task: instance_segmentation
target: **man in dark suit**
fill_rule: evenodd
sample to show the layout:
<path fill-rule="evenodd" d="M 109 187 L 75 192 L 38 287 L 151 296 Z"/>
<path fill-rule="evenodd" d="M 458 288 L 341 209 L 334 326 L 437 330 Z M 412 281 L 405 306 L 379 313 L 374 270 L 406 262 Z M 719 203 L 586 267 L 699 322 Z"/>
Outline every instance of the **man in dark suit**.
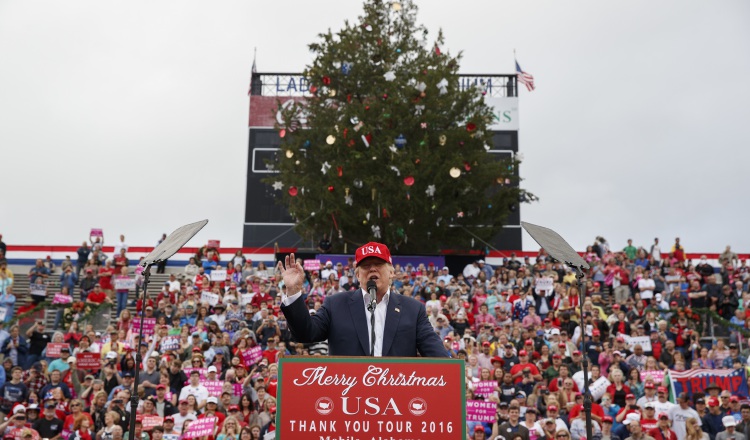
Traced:
<path fill-rule="evenodd" d="M 376 290 L 374 309 L 370 311 L 365 301 L 366 291 L 339 292 L 326 298 L 321 308 L 312 317 L 305 302 L 300 298 L 304 279 L 304 270 L 292 253 L 276 266 L 282 275 L 288 295 L 283 297 L 281 309 L 285 316 L 293 336 L 300 342 L 307 343 L 328 340 L 330 356 L 386 356 L 413 357 L 419 355 L 429 357 L 450 357 L 429 321 L 424 305 L 415 299 L 401 295 L 390 287 L 395 274 L 389 250 L 384 244 L 371 242 L 357 249 L 355 256 L 355 275 L 361 286 L 366 286 L 369 281 L 375 282 Z"/>

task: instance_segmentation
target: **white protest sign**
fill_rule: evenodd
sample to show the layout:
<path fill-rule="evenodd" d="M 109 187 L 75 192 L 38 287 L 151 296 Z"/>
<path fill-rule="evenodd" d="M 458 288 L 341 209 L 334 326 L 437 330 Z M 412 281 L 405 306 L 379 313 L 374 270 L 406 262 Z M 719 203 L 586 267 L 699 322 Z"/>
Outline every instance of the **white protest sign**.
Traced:
<path fill-rule="evenodd" d="M 633 337 L 623 334 L 617 334 L 624 338 L 625 342 L 629 349 L 629 350 L 633 351 L 635 345 L 640 345 L 644 352 L 648 352 L 652 350 L 651 344 L 649 336 L 643 336 Z"/>
<path fill-rule="evenodd" d="M 201 295 L 201 301 L 202 303 L 207 302 L 209 305 L 214 306 L 219 303 L 219 296 L 220 295 L 209 292 L 205 292 L 204 290 Z"/>
<path fill-rule="evenodd" d="M 612 383 L 605 377 L 601 377 L 595 381 L 590 387 L 590 391 L 594 400 L 599 400 L 603 396 L 607 389 Z"/>
<path fill-rule="evenodd" d="M 551 277 L 541 277 L 535 279 L 535 291 L 538 293 L 542 291 L 548 292 L 552 290 L 554 282 Z"/>
<path fill-rule="evenodd" d="M 9 310 L 5 307 L 0 307 L 0 321 L 4 321 L 8 311 Z"/>
<path fill-rule="evenodd" d="M 251 303 L 252 299 L 254 295 L 252 294 L 241 294 L 241 305 L 244 306 L 247 304 Z"/>
<path fill-rule="evenodd" d="M 46 294 L 47 286 L 44 284 L 31 284 L 29 287 L 29 291 L 31 295 L 44 297 Z"/>
<path fill-rule="evenodd" d="M 115 290 L 134 290 L 136 285 L 134 278 L 127 277 L 119 277 L 115 278 Z"/>
<path fill-rule="evenodd" d="M 227 271 L 225 270 L 212 270 L 210 276 L 210 280 L 213 281 L 221 282 L 226 281 L 227 275 Z"/>

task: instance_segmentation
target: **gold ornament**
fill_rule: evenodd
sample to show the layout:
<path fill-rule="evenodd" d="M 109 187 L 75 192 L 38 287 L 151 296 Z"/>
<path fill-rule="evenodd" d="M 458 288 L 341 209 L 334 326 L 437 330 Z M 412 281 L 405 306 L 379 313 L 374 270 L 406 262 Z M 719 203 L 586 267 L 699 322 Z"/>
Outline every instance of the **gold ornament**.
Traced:
<path fill-rule="evenodd" d="M 460 169 L 456 167 L 452 167 L 449 171 L 450 176 L 454 178 L 456 178 L 460 177 L 461 173 L 461 171 Z"/>
<path fill-rule="evenodd" d="M 335 144 L 334 143 L 336 139 L 335 136 L 331 135 L 330 135 L 326 138 L 326 143 L 329 145 Z"/>
<path fill-rule="evenodd" d="M 440 146 L 445 146 L 447 141 L 447 136 L 443 134 L 439 136 L 439 142 Z"/>
<path fill-rule="evenodd" d="M 400 11 L 402 8 L 401 2 L 395 1 L 392 3 L 392 7 L 393 11 Z"/>
<path fill-rule="evenodd" d="M 285 154 L 287 158 L 292 158 L 294 156 L 294 152 L 291 150 L 287 150 Z"/>
<path fill-rule="evenodd" d="M 345 187 L 345 195 L 348 196 L 349 196 L 350 189 L 349 187 Z"/>

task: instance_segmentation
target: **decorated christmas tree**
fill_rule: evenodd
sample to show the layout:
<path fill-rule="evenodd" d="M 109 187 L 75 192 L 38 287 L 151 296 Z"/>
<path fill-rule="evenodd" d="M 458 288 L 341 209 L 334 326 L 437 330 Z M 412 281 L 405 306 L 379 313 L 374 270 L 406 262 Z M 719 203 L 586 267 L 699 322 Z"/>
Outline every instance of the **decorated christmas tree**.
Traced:
<path fill-rule="evenodd" d="M 472 235 L 488 241 L 499 232 L 508 213 L 529 196 L 518 185 L 517 160 L 498 160 L 488 153 L 492 136 L 486 129 L 494 115 L 484 101 L 484 90 L 481 85 L 460 90 L 458 78 L 460 56 L 452 56 L 441 48 L 444 43 L 441 31 L 434 40 L 429 40 L 427 28 L 416 23 L 417 7 L 409 0 L 394 2 L 367 0 L 362 15 L 356 24 L 345 23 L 340 31 L 321 34 L 319 41 L 309 45 L 316 58 L 304 73 L 309 83 L 310 97 L 282 110 L 284 124 L 277 126 L 281 139 L 281 151 L 274 166 L 279 172 L 264 181 L 272 186 L 297 222 L 297 232 L 310 240 L 332 231 L 335 250 L 343 252 L 345 242 L 350 248 L 372 240 L 382 241 L 401 253 L 428 253 L 443 249 L 468 249 L 473 245 L 482 246 Z"/>

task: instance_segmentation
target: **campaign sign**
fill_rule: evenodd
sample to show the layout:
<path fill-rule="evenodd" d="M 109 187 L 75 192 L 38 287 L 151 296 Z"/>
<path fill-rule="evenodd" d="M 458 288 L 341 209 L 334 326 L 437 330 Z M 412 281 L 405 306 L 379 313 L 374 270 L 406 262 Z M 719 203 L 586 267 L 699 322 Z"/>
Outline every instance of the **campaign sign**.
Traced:
<path fill-rule="evenodd" d="M 207 245 L 208 248 L 214 248 L 219 249 L 220 247 L 220 240 L 208 240 Z"/>
<path fill-rule="evenodd" d="M 143 335 L 153 335 L 155 330 L 156 318 L 143 318 Z M 137 334 L 140 330 L 140 319 L 133 319 L 132 322 L 133 334 Z"/>
<path fill-rule="evenodd" d="M 464 361 L 455 359 L 423 358 L 374 358 L 296 357 L 282 357 L 279 361 L 279 378 L 277 394 L 276 438 L 302 440 L 328 438 L 428 438 L 432 440 L 465 440 L 466 411 Z"/>
<path fill-rule="evenodd" d="M 218 304 L 219 300 L 219 296 L 220 295 L 205 291 L 201 293 L 201 303 L 207 303 L 211 306 L 214 306 Z"/>
<path fill-rule="evenodd" d="M 78 369 L 85 370 L 98 370 L 101 368 L 100 357 L 99 353 L 89 352 L 80 352 L 76 354 L 76 364 Z"/>
<path fill-rule="evenodd" d="M 595 400 L 599 400 L 605 393 L 607 389 L 612 383 L 605 377 L 601 377 L 590 385 L 590 391 L 592 396 Z"/>
<path fill-rule="evenodd" d="M 163 352 L 170 351 L 174 351 L 178 350 L 181 346 L 180 336 L 170 335 L 171 336 L 164 337 L 161 341 L 161 351 Z"/>
<path fill-rule="evenodd" d="M 142 429 L 145 431 L 151 431 L 154 427 L 163 425 L 163 417 L 156 415 L 144 415 L 142 419 Z"/>
<path fill-rule="evenodd" d="M 61 358 L 61 350 L 64 346 L 68 348 L 71 346 L 67 343 L 48 343 L 46 347 L 46 356 L 50 358 Z"/>
<path fill-rule="evenodd" d="M 207 368 L 185 367 L 187 368 L 183 368 L 183 370 L 188 377 L 189 378 L 192 371 L 194 370 L 198 370 L 200 375 L 200 380 L 205 380 L 207 376 Z"/>
<path fill-rule="evenodd" d="M 241 294 L 240 303 L 243 307 L 244 306 L 251 303 L 253 296 L 254 295 L 249 293 L 247 294 Z"/>
<path fill-rule="evenodd" d="M 304 270 L 311 271 L 315 271 L 320 269 L 320 260 L 316 259 L 304 259 L 303 264 Z"/>
<path fill-rule="evenodd" d="M 467 421 L 484 422 L 494 422 L 497 412 L 497 403 L 492 401 L 470 400 L 466 402 Z"/>
<path fill-rule="evenodd" d="M 649 336 L 643 336 L 633 337 L 623 334 L 617 334 L 624 338 L 626 344 L 632 352 L 635 346 L 636 345 L 640 345 L 644 352 L 648 352 L 652 350 L 651 344 Z"/>
<path fill-rule="evenodd" d="M 210 279 L 211 281 L 222 282 L 226 281 L 227 275 L 227 270 L 221 269 L 223 270 L 212 270 L 210 274 Z"/>
<path fill-rule="evenodd" d="M 656 386 L 661 386 L 664 382 L 664 370 L 648 370 L 641 372 L 641 377 L 644 382 L 650 375 L 652 377 Z"/>
<path fill-rule="evenodd" d="M 474 391 L 475 395 L 480 395 L 486 397 L 492 396 L 495 391 L 495 387 L 497 386 L 497 381 L 481 381 L 477 383 L 476 382 Z"/>
<path fill-rule="evenodd" d="M 115 290 L 134 290 L 136 286 L 135 279 L 128 276 L 117 276 L 114 281 Z"/>
<path fill-rule="evenodd" d="M 208 417 L 192 421 L 189 425 L 188 430 L 183 434 L 183 438 L 196 438 L 206 436 L 210 436 L 214 435 L 214 429 L 218 422 L 218 417 Z"/>
<path fill-rule="evenodd" d="M 8 308 L 6 307 L 0 307 L 0 321 L 4 321 L 8 312 Z"/>
<path fill-rule="evenodd" d="M 538 293 L 542 291 L 551 291 L 553 288 L 553 279 L 550 277 L 541 277 L 535 279 L 535 291 Z"/>
<path fill-rule="evenodd" d="M 262 359 L 262 350 L 260 346 L 256 346 L 249 349 L 241 351 L 241 356 L 246 365 L 249 366 L 253 365 L 258 362 Z"/>
<path fill-rule="evenodd" d="M 748 396 L 748 387 L 746 377 L 746 370 L 743 368 L 735 370 L 731 369 L 694 369 L 686 371 L 680 371 L 670 370 L 669 373 L 673 395 L 676 396 L 685 391 L 692 398 L 693 394 L 699 392 L 704 392 L 708 386 L 714 383 L 718 385 L 722 390 L 728 390 L 733 395 L 744 396 Z"/>
<path fill-rule="evenodd" d="M 73 298 L 69 295 L 65 295 L 61 293 L 56 293 L 53 298 L 52 304 L 69 304 L 73 302 Z"/>
<path fill-rule="evenodd" d="M 200 383 L 207 388 L 209 396 L 221 396 L 223 390 L 223 386 L 224 382 L 220 380 L 213 380 L 215 381 L 208 380 L 204 380 Z"/>
<path fill-rule="evenodd" d="M 103 237 L 103 230 L 99 228 L 91 228 L 90 233 L 90 237 Z"/>
<path fill-rule="evenodd" d="M 242 396 L 243 392 L 243 387 L 241 383 L 234 383 L 233 386 L 233 392 L 234 396 Z"/>
<path fill-rule="evenodd" d="M 42 297 L 46 296 L 47 285 L 43 284 L 38 284 L 34 283 L 36 284 L 30 284 L 29 287 L 29 293 L 34 296 L 38 296 Z"/>

